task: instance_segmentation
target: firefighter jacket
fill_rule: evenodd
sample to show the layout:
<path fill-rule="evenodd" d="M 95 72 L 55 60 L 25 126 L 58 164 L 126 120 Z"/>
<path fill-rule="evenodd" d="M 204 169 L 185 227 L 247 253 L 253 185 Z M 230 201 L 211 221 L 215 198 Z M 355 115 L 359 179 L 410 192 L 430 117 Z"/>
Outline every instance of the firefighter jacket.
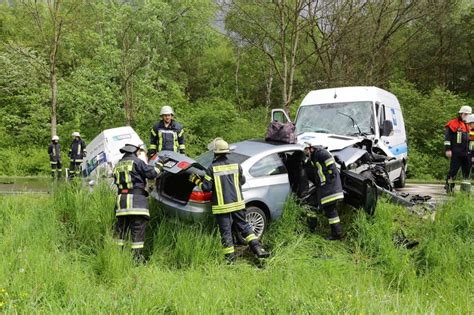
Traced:
<path fill-rule="evenodd" d="M 48 148 L 48 152 L 51 164 L 56 164 L 61 161 L 60 152 L 60 145 L 61 144 L 52 142 L 49 146 Z"/>
<path fill-rule="evenodd" d="M 471 155 L 472 154 L 474 154 L 474 130 L 471 130 L 470 133 L 470 140 L 469 144 L 470 143 L 469 147 Z"/>
<path fill-rule="evenodd" d="M 150 144 L 149 150 L 152 152 L 161 151 L 165 150 L 183 153 L 184 154 L 185 147 L 184 136 L 184 130 L 182 126 L 177 121 L 172 120 L 168 127 L 166 127 L 162 119 L 151 128 Z"/>
<path fill-rule="evenodd" d="M 459 118 L 457 118 L 448 122 L 445 127 L 445 142 L 444 140 L 445 151 L 452 151 L 453 156 L 467 156 L 469 152 L 469 126 L 465 123 Z"/>
<path fill-rule="evenodd" d="M 212 210 L 213 214 L 219 214 L 228 213 L 245 209 L 245 204 L 242 193 L 241 187 L 245 182 L 245 178 L 242 174 L 242 169 L 240 165 L 228 159 L 226 155 L 221 155 L 216 157 L 207 171 L 207 173 L 203 179 L 196 176 L 190 180 L 205 192 L 209 192 L 212 191 Z"/>
<path fill-rule="evenodd" d="M 156 167 L 148 165 L 132 153 L 126 153 L 122 158 L 115 166 L 113 172 L 114 182 L 118 189 L 118 197 L 117 195 L 115 210 L 116 216 L 131 215 L 141 215 L 149 217 L 147 193 L 145 190 L 146 184 L 146 179 L 155 179 L 161 171 L 163 165 L 158 162 Z"/>
<path fill-rule="evenodd" d="M 307 162 L 308 178 L 318 187 L 319 203 L 322 206 L 330 205 L 344 198 L 344 197 L 340 175 L 332 155 L 325 149 L 323 147 L 317 146 Z"/>
<path fill-rule="evenodd" d="M 73 161 L 78 163 L 83 161 L 83 159 L 86 155 L 86 146 L 85 142 L 81 139 L 74 139 L 71 145 L 69 152 L 69 158 Z"/>

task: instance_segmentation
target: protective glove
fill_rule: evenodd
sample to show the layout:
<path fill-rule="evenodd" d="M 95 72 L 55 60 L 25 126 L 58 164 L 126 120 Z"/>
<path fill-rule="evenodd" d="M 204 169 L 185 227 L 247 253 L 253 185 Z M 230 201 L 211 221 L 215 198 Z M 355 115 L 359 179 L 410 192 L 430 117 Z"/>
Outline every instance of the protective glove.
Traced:
<path fill-rule="evenodd" d="M 148 158 L 151 159 L 152 159 L 155 154 L 156 154 L 156 150 L 154 149 L 150 149 L 148 152 Z"/>
<path fill-rule="evenodd" d="M 202 182 L 202 180 L 200 176 L 196 174 L 191 174 L 189 177 L 189 181 L 197 185 L 201 182 Z"/>

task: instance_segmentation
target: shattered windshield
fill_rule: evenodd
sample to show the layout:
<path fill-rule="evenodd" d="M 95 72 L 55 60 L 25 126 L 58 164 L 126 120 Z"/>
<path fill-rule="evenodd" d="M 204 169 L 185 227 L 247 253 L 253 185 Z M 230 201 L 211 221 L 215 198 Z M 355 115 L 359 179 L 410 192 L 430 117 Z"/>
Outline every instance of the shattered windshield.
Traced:
<path fill-rule="evenodd" d="M 296 121 L 296 130 L 298 134 L 305 132 L 310 132 L 327 133 L 352 136 L 374 134 L 374 116 L 372 102 L 367 101 L 361 102 L 350 102 L 312 105 L 300 107 Z"/>

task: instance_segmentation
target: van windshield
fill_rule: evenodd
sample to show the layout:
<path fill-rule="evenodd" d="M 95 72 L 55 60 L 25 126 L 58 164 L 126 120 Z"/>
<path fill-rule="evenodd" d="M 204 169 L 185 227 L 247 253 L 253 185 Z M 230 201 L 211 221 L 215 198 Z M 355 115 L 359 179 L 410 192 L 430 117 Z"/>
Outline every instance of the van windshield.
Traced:
<path fill-rule="evenodd" d="M 296 121 L 296 130 L 298 134 L 305 132 L 310 132 L 327 133 L 352 136 L 363 135 L 374 134 L 374 116 L 372 102 L 367 101 L 361 102 L 350 102 L 312 105 L 300 107 Z"/>

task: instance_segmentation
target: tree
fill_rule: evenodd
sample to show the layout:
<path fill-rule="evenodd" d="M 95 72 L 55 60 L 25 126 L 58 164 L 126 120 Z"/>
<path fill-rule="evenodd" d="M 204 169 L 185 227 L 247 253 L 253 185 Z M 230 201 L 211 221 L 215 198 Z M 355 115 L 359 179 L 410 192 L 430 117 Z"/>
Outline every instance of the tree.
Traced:
<path fill-rule="evenodd" d="M 40 53 L 46 62 L 48 69 L 48 73 L 47 77 L 50 85 L 51 135 L 57 134 L 57 109 L 58 105 L 57 101 L 58 91 L 57 67 L 59 50 L 62 43 L 63 33 L 72 29 L 67 29 L 68 24 L 72 23 L 77 15 L 77 11 L 82 1 L 66 0 L 48 0 L 44 1 L 20 0 L 14 10 L 23 17 L 25 18 L 22 25 L 25 28 L 23 32 L 26 36 L 18 40 L 24 41 L 26 45 L 30 46 Z M 20 55 L 34 63 L 38 59 L 33 55 L 29 54 L 27 49 L 22 49 L 22 45 L 14 45 L 10 44 L 9 47 L 14 50 Z M 41 63 L 36 63 L 37 68 L 43 66 Z"/>
<path fill-rule="evenodd" d="M 305 16 L 308 5 L 307 1 L 299 0 L 258 1 L 258 6 L 253 2 L 238 0 L 223 4 L 224 9 L 227 13 L 226 26 L 230 37 L 235 40 L 237 44 L 243 42 L 258 49 L 267 59 L 273 70 L 271 77 L 275 74 L 281 84 L 281 104 L 288 112 L 293 96 L 293 87 L 296 69 L 302 62 L 298 51 L 303 33 L 307 23 Z M 267 84 L 271 84 L 273 79 L 269 79 Z"/>

